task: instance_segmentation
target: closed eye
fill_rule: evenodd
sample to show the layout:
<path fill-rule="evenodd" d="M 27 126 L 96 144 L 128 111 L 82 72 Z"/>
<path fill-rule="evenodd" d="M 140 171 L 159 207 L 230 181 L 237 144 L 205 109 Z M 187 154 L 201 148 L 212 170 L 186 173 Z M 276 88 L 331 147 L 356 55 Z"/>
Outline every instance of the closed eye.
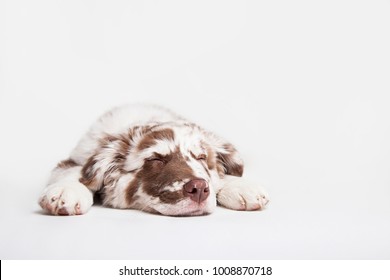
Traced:
<path fill-rule="evenodd" d="M 207 159 L 207 155 L 205 154 L 201 154 L 197 156 L 196 159 L 199 160 L 206 160 Z"/>
<path fill-rule="evenodd" d="M 165 164 L 166 163 L 166 159 L 161 155 L 156 153 L 154 155 L 146 159 L 147 161 L 152 162 L 160 162 Z"/>
<path fill-rule="evenodd" d="M 146 160 L 149 161 L 157 161 L 166 162 L 162 159 L 158 158 L 150 158 Z"/>
<path fill-rule="evenodd" d="M 153 157 L 151 158 L 149 158 L 146 160 L 148 164 L 154 168 L 155 169 L 159 169 L 163 168 L 166 164 L 167 163 L 164 159 Z"/>

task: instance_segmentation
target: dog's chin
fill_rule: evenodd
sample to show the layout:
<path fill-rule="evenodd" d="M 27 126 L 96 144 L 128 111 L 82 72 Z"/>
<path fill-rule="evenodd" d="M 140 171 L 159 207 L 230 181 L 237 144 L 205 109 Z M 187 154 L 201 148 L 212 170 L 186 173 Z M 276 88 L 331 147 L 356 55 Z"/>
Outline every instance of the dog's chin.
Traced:
<path fill-rule="evenodd" d="M 200 210 L 195 210 L 191 212 L 187 212 L 180 214 L 180 213 L 178 214 L 174 214 L 170 216 L 173 216 L 181 217 L 196 216 L 201 216 L 208 215 L 212 213 L 212 211 L 206 211 L 202 209 L 198 209 Z"/>
<path fill-rule="evenodd" d="M 215 211 L 216 205 L 216 201 L 208 200 L 201 203 L 194 202 L 189 200 L 185 200 L 175 205 L 160 205 L 154 208 L 155 211 L 162 215 L 183 217 L 190 216 L 201 216 L 210 214 Z"/>

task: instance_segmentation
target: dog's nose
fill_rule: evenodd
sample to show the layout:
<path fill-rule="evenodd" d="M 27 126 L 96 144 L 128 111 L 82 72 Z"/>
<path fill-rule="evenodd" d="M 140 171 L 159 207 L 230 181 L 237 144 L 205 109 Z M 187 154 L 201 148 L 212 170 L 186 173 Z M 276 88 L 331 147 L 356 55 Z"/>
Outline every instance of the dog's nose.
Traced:
<path fill-rule="evenodd" d="M 206 200 L 209 195 L 209 189 L 208 184 L 205 180 L 201 179 L 195 179 L 186 183 L 183 187 L 183 189 L 184 195 L 190 197 L 190 199 L 194 201 L 199 203 L 205 200 Z"/>

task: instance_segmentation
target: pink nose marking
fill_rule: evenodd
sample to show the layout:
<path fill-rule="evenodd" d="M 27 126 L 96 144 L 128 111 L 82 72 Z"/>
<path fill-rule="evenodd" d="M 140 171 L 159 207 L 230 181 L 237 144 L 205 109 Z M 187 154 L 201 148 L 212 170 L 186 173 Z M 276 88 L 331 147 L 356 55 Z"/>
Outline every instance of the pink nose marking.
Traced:
<path fill-rule="evenodd" d="M 198 203 L 200 203 L 207 199 L 209 195 L 209 189 L 208 184 L 205 180 L 201 179 L 195 179 L 186 183 L 183 187 L 183 191 L 184 195 L 190 197 L 190 199 Z"/>

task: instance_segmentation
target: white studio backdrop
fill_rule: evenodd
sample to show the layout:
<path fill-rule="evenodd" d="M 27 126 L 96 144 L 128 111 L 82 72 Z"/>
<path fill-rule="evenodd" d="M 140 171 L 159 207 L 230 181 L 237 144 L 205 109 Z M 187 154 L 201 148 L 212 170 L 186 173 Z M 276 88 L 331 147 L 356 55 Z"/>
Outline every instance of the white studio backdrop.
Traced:
<path fill-rule="evenodd" d="M 0 176 L 1 259 L 37 258 L 111 258 L 284 259 L 379 259 L 390 258 L 390 111 L 390 1 L 350 1 L 335 1 L 0 1 Z M 94 207 L 86 216 L 65 218 L 42 216 L 36 200 L 51 170 L 59 160 L 65 159 L 82 134 L 99 115 L 113 106 L 135 102 L 150 102 L 166 106 L 228 139 L 238 147 L 246 162 L 246 176 L 264 183 L 271 195 L 271 206 L 264 212 L 243 213 L 219 209 L 215 214 L 205 217 L 179 219 Z M 192 234 L 200 237 L 200 244 L 180 245 Z"/>

